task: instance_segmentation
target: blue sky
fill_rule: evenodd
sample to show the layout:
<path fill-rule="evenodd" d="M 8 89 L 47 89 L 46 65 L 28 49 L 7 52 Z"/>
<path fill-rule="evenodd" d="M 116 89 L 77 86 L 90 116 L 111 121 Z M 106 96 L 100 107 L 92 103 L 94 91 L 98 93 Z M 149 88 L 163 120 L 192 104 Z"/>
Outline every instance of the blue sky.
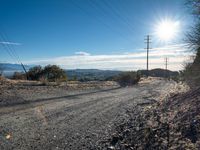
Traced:
<path fill-rule="evenodd" d="M 165 56 L 171 57 L 171 69 L 176 70 L 180 69 L 185 57 L 188 53 L 184 45 L 184 37 L 186 32 L 192 21 L 187 10 L 184 5 L 184 0 L 0 0 L 0 17 L 1 21 L 0 28 L 0 39 L 1 49 L 0 62 L 6 62 L 17 63 L 17 55 L 19 55 L 19 59 L 26 64 L 38 64 L 45 65 L 50 63 L 55 64 L 67 69 L 82 68 L 112 69 L 123 70 L 133 70 L 145 68 L 145 62 L 144 39 L 147 34 L 152 35 L 152 59 L 150 68 L 164 67 L 163 60 Z M 164 43 L 160 41 L 154 36 L 155 24 L 164 19 L 168 19 L 180 22 L 180 26 L 178 36 L 168 43 Z M 12 57 L 8 54 L 9 49 L 11 54 L 14 53 Z M 179 58 L 179 62 L 176 62 L 177 58 Z M 16 51 L 16 53 L 11 51 Z"/>

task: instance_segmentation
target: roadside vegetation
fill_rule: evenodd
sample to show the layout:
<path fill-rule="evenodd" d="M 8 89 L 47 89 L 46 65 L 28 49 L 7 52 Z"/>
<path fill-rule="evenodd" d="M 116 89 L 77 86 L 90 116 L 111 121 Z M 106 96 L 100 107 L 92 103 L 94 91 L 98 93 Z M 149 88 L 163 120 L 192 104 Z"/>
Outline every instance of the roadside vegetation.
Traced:
<path fill-rule="evenodd" d="M 42 81 L 43 83 L 48 82 L 62 82 L 67 81 L 67 75 L 66 71 L 55 65 L 48 65 L 44 67 L 39 66 L 35 66 L 29 69 L 29 70 L 26 74 L 22 72 L 15 72 L 12 78 L 12 79 L 21 80 L 25 80 L 27 79 L 33 81 Z M 140 79 L 140 72 L 131 71 L 129 72 L 113 72 L 114 75 L 106 78 L 105 79 L 107 71 L 104 71 L 100 76 L 96 75 L 96 71 L 94 75 L 94 73 L 89 73 L 91 74 L 85 73 L 87 74 L 82 76 L 84 77 L 77 79 L 77 77 L 75 73 L 73 76 L 71 74 L 69 81 L 78 81 L 82 82 L 95 81 L 113 81 L 117 82 L 120 86 L 124 87 L 125 86 L 131 86 L 138 83 Z M 102 76 L 104 75 L 105 77 L 103 78 Z M 109 71 L 107 72 L 111 72 L 113 71 Z"/>
<path fill-rule="evenodd" d="M 193 49 L 195 54 L 194 59 L 193 61 L 187 64 L 186 64 L 185 68 L 183 72 L 183 76 L 186 82 L 193 88 L 199 86 L 200 86 L 200 0 L 189 0 L 189 2 L 187 4 L 190 9 L 191 9 L 194 16 L 195 25 L 192 28 L 190 32 L 187 36 L 187 41 Z"/>
<path fill-rule="evenodd" d="M 53 82 L 58 82 L 67 81 L 67 76 L 64 70 L 59 67 L 60 66 L 52 65 L 48 65 L 44 67 L 38 66 L 37 66 L 30 68 L 28 72 L 26 73 L 28 74 L 17 72 L 15 72 L 13 76 L 13 79 L 20 79 L 25 80 L 25 79 L 37 81 L 41 81 L 46 82 L 44 81 Z"/>
<path fill-rule="evenodd" d="M 119 83 L 119 85 L 123 87 L 124 86 L 130 86 L 138 83 L 140 79 L 140 74 L 137 72 L 124 72 L 120 74 L 119 75 L 114 77 L 113 80 Z"/>

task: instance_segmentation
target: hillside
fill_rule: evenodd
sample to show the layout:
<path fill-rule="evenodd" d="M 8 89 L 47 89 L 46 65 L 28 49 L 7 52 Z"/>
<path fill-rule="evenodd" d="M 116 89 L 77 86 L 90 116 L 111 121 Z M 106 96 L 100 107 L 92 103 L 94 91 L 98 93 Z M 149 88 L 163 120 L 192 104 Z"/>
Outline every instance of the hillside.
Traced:
<path fill-rule="evenodd" d="M 152 99 L 152 102 L 146 103 L 142 103 L 127 112 L 127 115 L 130 116 L 129 120 L 125 121 L 117 126 L 109 136 L 105 140 L 101 146 L 103 147 L 107 147 L 110 149 L 118 149 L 122 150 L 131 149 L 178 149 L 199 150 L 200 148 L 200 99 L 200 88 L 196 88 L 192 90 L 186 91 L 183 90 L 181 93 L 173 93 L 169 94 L 169 96 L 164 98 L 165 99 L 160 98 L 156 100 Z M 178 87 L 179 92 L 180 92 L 181 87 Z M 136 115 L 140 111 L 140 115 Z"/>
<path fill-rule="evenodd" d="M 154 69 L 150 70 L 149 71 L 149 76 L 156 77 L 170 77 L 177 76 L 179 74 L 178 71 L 172 71 L 159 68 Z M 147 70 L 140 70 L 141 74 L 142 75 L 148 76 L 147 75 Z"/>
<path fill-rule="evenodd" d="M 113 77 L 118 75 L 124 71 L 108 70 L 90 69 L 69 69 L 71 70 L 66 69 L 65 71 L 67 75 L 69 80 L 73 80 L 86 81 L 91 81 L 96 80 L 101 81 L 109 79 L 112 79 Z M 18 72 L 23 72 L 23 69 L 21 65 L 19 64 L 13 64 L 5 63 L 1 63 L 0 65 L 3 69 L 4 73 L 4 75 L 8 77 L 12 76 L 13 73 L 17 71 Z M 156 69 L 149 70 L 149 76 L 156 77 L 170 77 L 177 76 L 179 73 L 177 71 L 173 71 L 167 70 L 167 71 L 163 69 L 158 68 Z M 147 75 L 147 71 L 145 70 L 139 70 L 139 71 L 143 77 Z M 28 70 L 35 65 L 25 65 L 25 68 Z"/>
<path fill-rule="evenodd" d="M 4 63 L 3 63 L 0 63 L 0 67 L 3 68 L 4 71 L 23 71 L 23 69 L 21 65 L 19 64 Z M 28 69 L 33 66 L 29 65 L 24 65 L 26 69 Z"/>
<path fill-rule="evenodd" d="M 118 71 L 106 70 L 90 69 L 77 69 L 73 70 L 66 70 L 66 73 L 68 77 L 68 79 L 72 79 L 76 78 L 78 80 L 83 81 L 98 80 L 106 80 L 106 79 L 117 75 L 121 73 L 123 71 Z"/>

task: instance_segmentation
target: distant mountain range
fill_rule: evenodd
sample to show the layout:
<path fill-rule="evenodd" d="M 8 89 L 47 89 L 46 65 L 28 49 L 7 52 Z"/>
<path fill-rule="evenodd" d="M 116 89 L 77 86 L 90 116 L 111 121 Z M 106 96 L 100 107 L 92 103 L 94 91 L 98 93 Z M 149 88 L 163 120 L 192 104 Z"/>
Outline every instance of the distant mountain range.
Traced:
<path fill-rule="evenodd" d="M 105 80 L 109 78 L 120 74 L 121 73 L 123 72 L 121 71 L 117 71 L 107 70 L 91 69 L 76 69 L 72 70 L 66 70 L 66 73 L 68 77 L 68 79 L 74 79 L 74 78 L 81 81 L 96 80 Z"/>
<path fill-rule="evenodd" d="M 4 63 L 0 63 L 0 67 L 3 68 L 4 71 L 23 71 L 23 69 L 21 65 L 20 64 L 16 64 Z M 24 65 L 27 70 L 31 67 L 33 66 L 25 65 Z"/>
<path fill-rule="evenodd" d="M 70 70 L 65 70 L 69 80 L 74 80 L 74 79 L 82 81 L 95 80 L 105 80 L 113 77 L 114 76 L 118 75 L 124 71 L 107 70 L 91 69 L 72 69 Z M 4 76 L 8 76 L 6 77 L 12 76 L 14 72 L 22 72 L 24 71 L 21 65 L 19 64 L 0 63 L 0 68 L 3 68 L 4 72 Z M 173 71 L 161 69 L 157 68 L 159 69 L 155 69 L 149 70 L 149 76 L 160 77 L 168 77 L 175 76 L 179 74 L 177 71 Z M 147 75 L 147 71 L 145 70 L 139 70 L 141 74 L 141 75 L 145 76 Z M 35 65 L 25 65 L 25 68 L 28 70 Z"/>
<path fill-rule="evenodd" d="M 16 64 L 4 63 L 0 63 L 0 71 L 3 70 L 3 75 L 7 77 L 11 77 L 12 76 L 14 72 L 24 72 L 24 71 L 21 65 L 20 64 Z M 24 65 L 24 67 L 28 70 L 30 70 L 28 69 L 32 67 L 32 66 Z"/>
<path fill-rule="evenodd" d="M 72 69 L 70 70 L 65 70 L 65 71 L 67 75 L 69 80 L 75 79 L 80 80 L 104 80 L 110 77 L 117 75 L 123 71 L 102 70 L 96 69 Z M 0 68 L 3 68 L 4 73 L 3 74 L 8 77 L 12 76 L 14 72 L 25 72 L 20 64 L 18 64 L 0 63 Z M 28 70 L 32 67 L 35 65 L 28 66 L 30 65 L 25 65 L 25 68 Z"/>

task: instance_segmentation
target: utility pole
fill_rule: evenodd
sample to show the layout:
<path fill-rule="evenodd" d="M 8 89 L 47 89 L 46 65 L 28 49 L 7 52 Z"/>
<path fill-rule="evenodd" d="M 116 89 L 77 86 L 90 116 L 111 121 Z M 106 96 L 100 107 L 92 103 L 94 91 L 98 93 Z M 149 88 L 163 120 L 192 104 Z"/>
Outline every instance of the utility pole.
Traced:
<path fill-rule="evenodd" d="M 167 74 L 168 64 L 169 58 L 166 57 L 165 60 L 165 75 L 167 79 Z"/>
<path fill-rule="evenodd" d="M 147 39 L 146 37 L 145 42 L 147 45 L 146 49 L 147 51 L 147 63 L 146 61 L 147 65 L 146 63 L 147 71 L 147 78 L 149 75 L 149 56 L 150 42 L 151 44 L 150 39 L 150 35 L 147 35 Z"/>
<path fill-rule="evenodd" d="M 27 80 L 28 80 L 28 74 L 24 65 L 21 63 L 21 65 L 22 67 L 25 72 Z"/>

